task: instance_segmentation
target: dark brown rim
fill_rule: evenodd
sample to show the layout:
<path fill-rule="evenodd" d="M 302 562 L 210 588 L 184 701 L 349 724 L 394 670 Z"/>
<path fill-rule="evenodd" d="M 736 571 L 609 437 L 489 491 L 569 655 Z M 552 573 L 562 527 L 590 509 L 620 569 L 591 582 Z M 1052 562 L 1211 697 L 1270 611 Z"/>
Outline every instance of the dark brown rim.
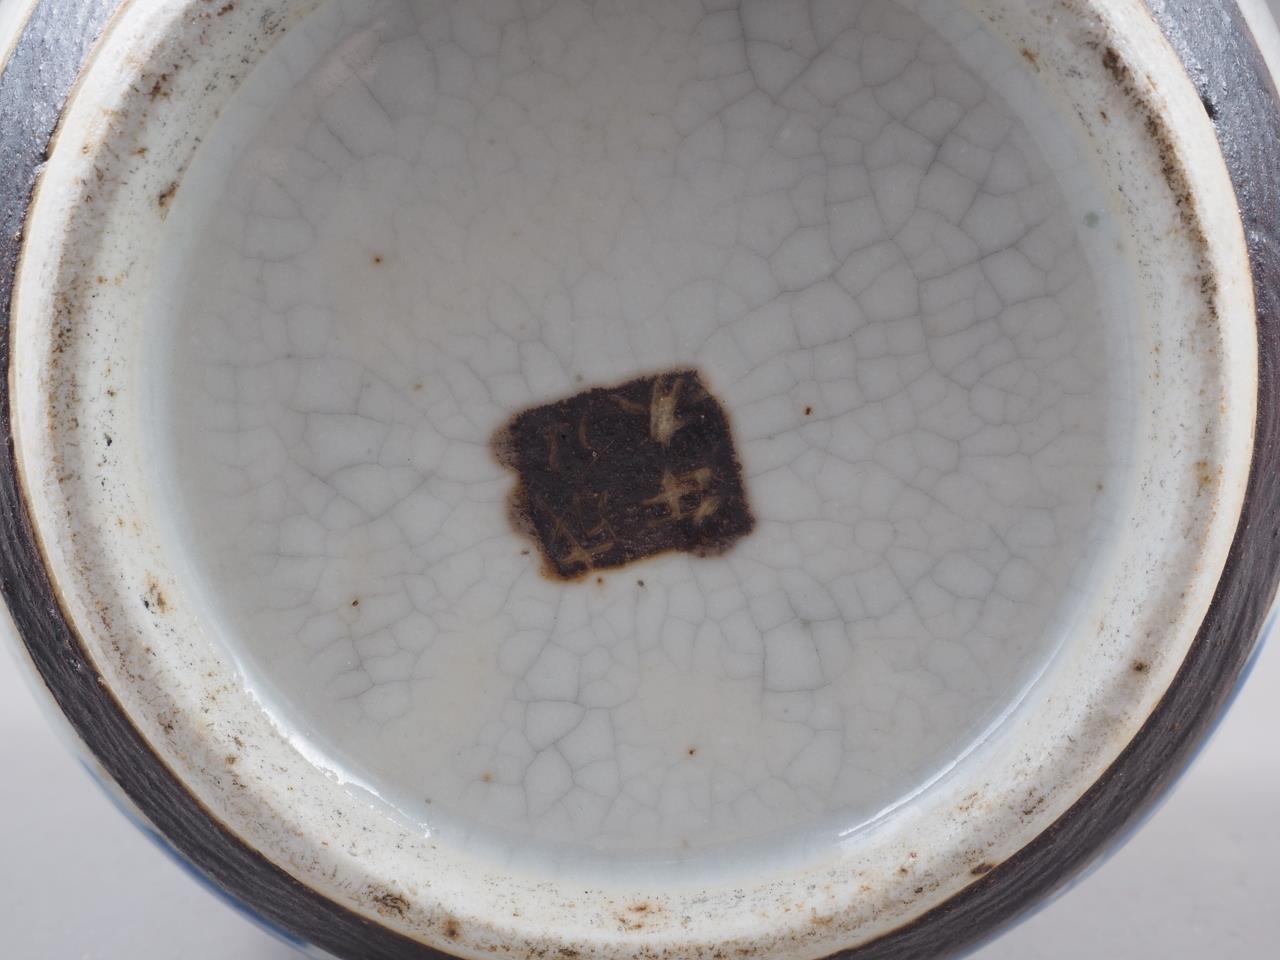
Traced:
<path fill-rule="evenodd" d="M 1233 0 L 1147 0 L 1150 11 L 1181 59 L 1215 127 L 1240 206 L 1253 274 L 1259 329 L 1259 389 L 1254 455 L 1240 521 L 1208 614 L 1178 675 L 1157 708 L 1119 758 L 1076 804 L 1027 846 L 941 906 L 875 942 L 839 955 L 842 960 L 895 960 L 947 956 L 975 946 L 1069 883 L 1140 819 L 1185 768 L 1227 704 L 1254 650 L 1280 577 L 1280 215 L 1280 101 L 1251 32 Z M 422 960 L 447 956 L 350 911 L 293 878 L 236 838 L 193 798 L 134 728 L 97 673 L 57 602 L 18 486 L 7 388 L 0 395 L 0 588 L 27 651 L 51 695 L 89 750 L 166 842 L 220 891 L 290 939 L 360 960 Z M 27 209 L 64 103 L 98 35 L 122 0 L 38 0 L 0 77 L 0 370 L 9 373 L 9 304 Z"/>

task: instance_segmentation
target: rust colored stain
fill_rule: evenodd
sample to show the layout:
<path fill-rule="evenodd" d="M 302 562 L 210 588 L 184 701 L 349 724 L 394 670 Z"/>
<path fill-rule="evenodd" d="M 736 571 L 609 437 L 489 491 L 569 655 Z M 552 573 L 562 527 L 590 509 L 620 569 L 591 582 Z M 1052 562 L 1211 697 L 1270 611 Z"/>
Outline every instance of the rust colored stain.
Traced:
<path fill-rule="evenodd" d="M 409 910 L 409 902 L 404 896 L 379 888 L 370 891 L 369 898 L 378 913 L 385 917 L 404 917 Z"/>
<path fill-rule="evenodd" d="M 496 458 L 519 476 L 509 504 L 513 524 L 540 547 L 547 575 L 564 580 L 579 579 L 592 570 L 612 568 L 674 549 L 702 556 L 721 554 L 754 528 L 727 415 L 695 370 L 680 369 L 607 387 L 592 388 L 561 400 L 521 412 L 495 434 L 492 443 Z"/>
<path fill-rule="evenodd" d="M 157 202 L 162 211 L 167 211 L 168 206 L 175 194 L 178 188 L 178 183 L 175 181 L 169 184 L 157 197 Z"/>
<path fill-rule="evenodd" d="M 168 601 L 159 584 L 154 578 L 148 576 L 147 585 L 147 591 L 142 600 L 144 607 L 149 611 L 162 614 L 168 612 Z"/>

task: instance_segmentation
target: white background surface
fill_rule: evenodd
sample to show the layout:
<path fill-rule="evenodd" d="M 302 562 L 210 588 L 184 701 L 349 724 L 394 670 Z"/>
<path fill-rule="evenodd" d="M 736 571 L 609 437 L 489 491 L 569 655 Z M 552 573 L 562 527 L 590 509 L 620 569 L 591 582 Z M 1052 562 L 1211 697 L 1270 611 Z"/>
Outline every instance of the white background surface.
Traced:
<path fill-rule="evenodd" d="M 1126 846 L 1068 894 L 975 955 L 976 960 L 1073 960 L 1085 956 L 1125 960 L 1263 960 L 1280 952 L 1280 748 L 1280 650 L 1274 642 L 1261 654 L 1254 673 L 1218 734 L 1174 794 Z M 223 905 L 133 827 L 94 784 L 43 715 L 14 657 L 0 654 L 0 938 L 0 956 L 17 960 L 288 960 L 297 954 Z M 5 22 L 25 0 L 0 0 L 0 27 Z"/>

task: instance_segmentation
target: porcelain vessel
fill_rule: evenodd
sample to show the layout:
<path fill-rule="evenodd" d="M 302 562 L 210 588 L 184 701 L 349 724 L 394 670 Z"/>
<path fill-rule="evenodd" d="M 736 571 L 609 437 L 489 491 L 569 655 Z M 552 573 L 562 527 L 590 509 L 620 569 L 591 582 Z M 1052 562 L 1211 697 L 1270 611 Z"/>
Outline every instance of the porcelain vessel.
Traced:
<path fill-rule="evenodd" d="M 125 0 L 36 0 L 19 20 L 0 75 L 0 297 L 7 387 L 0 402 L 0 586 L 23 654 L 109 783 L 191 866 L 285 937 L 334 957 L 922 957 L 961 953 L 1059 889 L 1128 831 L 1182 770 L 1226 704 L 1254 647 L 1280 573 L 1276 189 L 1280 116 L 1268 62 L 1275 26 L 1257 5 L 1119 0 Z"/>

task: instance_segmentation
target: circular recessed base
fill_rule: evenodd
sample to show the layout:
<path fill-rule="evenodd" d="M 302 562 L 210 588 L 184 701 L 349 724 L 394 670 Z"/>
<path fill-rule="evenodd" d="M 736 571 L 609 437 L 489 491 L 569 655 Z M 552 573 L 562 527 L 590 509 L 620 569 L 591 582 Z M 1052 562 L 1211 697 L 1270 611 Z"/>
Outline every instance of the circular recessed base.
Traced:
<path fill-rule="evenodd" d="M 1097 171 L 1058 155 L 1059 175 L 1005 96 L 920 16 L 890 1 L 839 6 L 808 22 L 762 4 L 708 14 L 689 3 L 481 13 L 468 4 L 332 3 L 295 25 L 226 106 L 171 203 L 166 230 L 190 239 L 169 249 L 146 381 L 157 410 L 156 477 L 175 494 L 165 508 L 212 622 L 271 712 L 329 765 L 448 842 L 597 869 L 759 870 L 758 858 L 828 857 L 840 840 L 928 786 L 1006 715 L 1076 621 L 1118 527 L 1109 516 L 1129 470 L 1131 392 L 1122 387 L 1132 331 L 1128 263 Z M 523 456 L 507 470 L 490 448 L 510 417 L 529 408 L 515 427 Z M 517 489 L 531 507 L 532 538 L 511 524 L 509 500 Z M 941 26 L 972 43 L 978 20 L 951 15 Z M 706 402 L 717 410 L 714 430 L 700 426 Z"/>

